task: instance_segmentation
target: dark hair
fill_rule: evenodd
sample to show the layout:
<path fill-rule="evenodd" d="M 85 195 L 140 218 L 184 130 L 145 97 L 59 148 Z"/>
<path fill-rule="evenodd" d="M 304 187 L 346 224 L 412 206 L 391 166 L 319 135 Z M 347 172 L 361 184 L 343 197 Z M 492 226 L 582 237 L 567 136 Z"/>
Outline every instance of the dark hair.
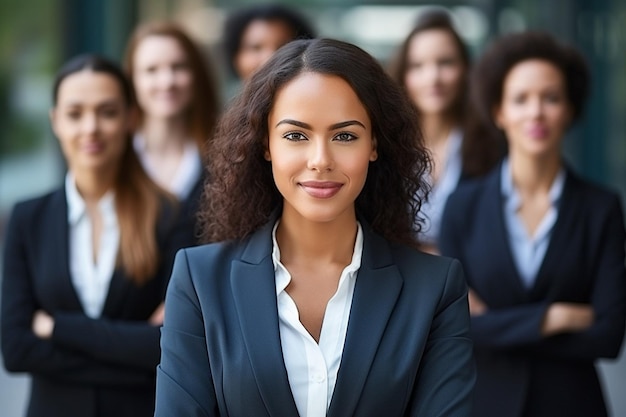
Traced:
<path fill-rule="evenodd" d="M 315 32 L 307 20 L 301 15 L 292 9 L 286 6 L 278 4 L 262 4 L 247 7 L 236 11 L 229 16 L 225 23 L 223 34 L 223 46 L 228 66 L 231 74 L 237 76 L 237 72 L 234 63 L 236 57 L 241 47 L 241 40 L 245 31 L 252 22 L 260 20 L 263 21 L 279 21 L 287 25 L 293 32 L 293 39 L 311 39 L 315 37 Z"/>
<path fill-rule="evenodd" d="M 192 100 L 189 109 L 188 119 L 190 136 L 194 139 L 199 149 L 203 151 L 214 130 L 220 110 L 219 94 L 215 75 L 208 59 L 208 52 L 200 50 L 198 46 L 178 24 L 168 21 L 154 21 L 139 25 L 132 34 L 128 42 L 125 53 L 124 64 L 126 72 L 132 81 L 134 74 L 134 56 L 137 48 L 142 41 L 151 36 L 162 36 L 174 39 L 184 51 L 187 60 L 193 76 Z M 137 104 L 138 115 L 142 123 L 144 115 L 142 108 Z"/>
<path fill-rule="evenodd" d="M 429 188 L 426 178 L 432 164 L 420 131 L 417 111 L 406 95 L 384 71 L 377 61 L 363 50 L 351 44 L 331 39 L 294 40 L 279 50 L 250 80 L 221 119 L 210 150 L 212 157 L 209 164 L 210 179 L 206 182 L 203 207 L 199 216 L 203 226 L 203 237 L 207 242 L 242 238 L 254 231 L 270 219 L 273 211 L 282 207 L 282 197 L 274 183 L 270 163 L 264 159 L 264 152 L 268 144 L 268 118 L 277 92 L 300 74 L 307 72 L 339 76 L 351 86 L 367 111 L 370 118 L 378 155 L 378 159 L 370 164 L 365 185 L 355 203 L 358 216 L 368 222 L 375 231 L 391 241 L 415 244 L 415 237 L 421 228 L 421 219 L 417 214 Z"/>
<path fill-rule="evenodd" d="M 117 82 L 120 88 L 126 104 L 130 107 L 134 102 L 133 90 L 130 82 L 122 70 L 117 64 L 110 60 L 101 56 L 93 54 L 84 54 L 72 58 L 61 67 L 56 74 L 53 85 L 52 94 L 52 100 L 53 106 L 56 106 L 58 97 L 59 88 L 62 82 L 69 76 L 75 73 L 85 70 L 90 70 L 94 72 L 99 72 L 107 74 L 113 77 Z"/>
<path fill-rule="evenodd" d="M 405 77 L 408 70 L 408 52 L 410 45 L 414 38 L 424 32 L 434 30 L 444 31 L 449 34 L 455 45 L 465 68 L 465 72 L 459 94 L 453 106 L 452 111 L 458 124 L 463 128 L 463 140 L 461 152 L 463 171 L 465 177 L 479 176 L 489 171 L 501 157 L 503 153 L 499 135 L 489 129 L 478 117 L 470 101 L 469 84 L 471 61 L 468 49 L 455 28 L 449 13 L 444 10 L 437 8 L 426 11 L 419 15 L 415 25 L 400 47 L 389 68 L 392 78 L 406 91 Z"/>
<path fill-rule="evenodd" d="M 156 237 L 156 225 L 163 197 L 169 200 L 169 196 L 154 183 L 145 172 L 134 150 L 129 132 L 114 186 L 116 211 L 120 230 L 120 243 L 118 251 L 118 261 L 128 275 L 136 284 L 140 285 L 153 278 L 159 266 L 159 255 Z M 57 105 L 58 95 L 61 84 L 68 76 L 83 71 L 90 71 L 107 74 L 117 81 L 129 112 L 134 102 L 131 84 L 120 67 L 112 61 L 97 55 L 88 54 L 75 57 L 69 61 L 57 72 L 53 86 L 53 106 Z"/>
<path fill-rule="evenodd" d="M 559 69 L 563 73 L 567 98 L 572 108 L 574 122 L 582 115 L 584 104 L 589 92 L 590 82 L 590 74 L 586 63 L 582 55 L 575 48 L 559 43 L 553 36 L 544 32 L 528 31 L 505 35 L 496 40 L 484 53 L 476 67 L 473 79 L 476 98 L 483 116 L 495 128 L 493 112 L 501 103 L 505 79 L 513 67 L 524 61 L 536 59 L 547 61 Z"/>

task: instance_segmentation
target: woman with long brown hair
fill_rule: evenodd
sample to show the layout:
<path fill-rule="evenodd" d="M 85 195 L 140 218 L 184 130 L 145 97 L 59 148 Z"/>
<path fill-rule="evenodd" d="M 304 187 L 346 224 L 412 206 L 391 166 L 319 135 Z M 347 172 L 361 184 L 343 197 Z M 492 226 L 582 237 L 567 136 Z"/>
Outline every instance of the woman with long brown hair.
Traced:
<path fill-rule="evenodd" d="M 172 22 L 149 22 L 138 26 L 129 39 L 125 57 L 125 69 L 134 87 L 138 120 L 133 142 L 143 166 L 154 181 L 179 199 L 184 220 L 193 227 L 204 176 L 204 164 L 202 158 L 213 131 L 219 112 L 219 95 L 207 51 L 203 51 L 181 26 Z M 190 236 L 188 245 L 196 243 L 195 236 Z"/>
<path fill-rule="evenodd" d="M 56 191 L 16 205 L 7 228 L 2 285 L 2 352 L 6 368 L 13 372 L 28 372 L 33 378 L 27 416 L 50 416 L 152 416 L 154 404 L 155 367 L 159 359 L 159 326 L 162 320 L 162 304 L 175 250 L 179 247 L 175 199 L 153 183 L 143 169 L 132 146 L 132 89 L 122 70 L 112 62 L 94 55 L 82 55 L 68 62 L 58 72 L 54 86 L 50 118 L 68 167 L 64 185 Z"/>

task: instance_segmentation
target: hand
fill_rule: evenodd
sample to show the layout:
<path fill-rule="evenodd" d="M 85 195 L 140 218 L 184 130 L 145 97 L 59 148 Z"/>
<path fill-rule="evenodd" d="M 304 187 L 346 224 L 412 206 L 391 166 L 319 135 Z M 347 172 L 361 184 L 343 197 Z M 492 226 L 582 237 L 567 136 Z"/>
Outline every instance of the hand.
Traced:
<path fill-rule="evenodd" d="M 153 325 L 158 326 L 162 325 L 164 320 L 164 314 L 165 312 L 164 307 L 164 303 L 161 303 L 155 310 L 152 314 L 148 320 L 149 323 Z"/>
<path fill-rule="evenodd" d="M 487 312 L 488 309 L 486 303 L 478 296 L 474 290 L 470 288 L 468 292 L 468 298 L 470 315 L 473 316 L 481 315 Z"/>
<path fill-rule="evenodd" d="M 594 320 L 594 312 L 591 306 L 587 304 L 575 303 L 557 302 L 550 305 L 545 316 L 541 331 L 543 335 L 548 336 L 563 333 L 577 332 L 584 331 L 592 325 Z"/>
<path fill-rule="evenodd" d="M 54 328 L 54 319 L 49 314 L 42 310 L 37 310 L 33 316 L 32 327 L 34 334 L 38 337 L 42 339 L 49 339 L 52 335 Z"/>

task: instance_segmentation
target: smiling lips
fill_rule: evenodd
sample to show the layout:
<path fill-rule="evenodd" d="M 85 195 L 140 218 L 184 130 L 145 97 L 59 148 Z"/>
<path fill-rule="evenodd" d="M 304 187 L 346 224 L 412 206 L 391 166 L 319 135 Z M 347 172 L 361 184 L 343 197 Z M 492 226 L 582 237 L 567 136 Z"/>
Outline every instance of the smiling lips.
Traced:
<path fill-rule="evenodd" d="M 306 193 L 315 198 L 321 198 L 323 199 L 330 198 L 337 194 L 343 185 L 342 183 L 329 181 L 307 181 L 303 182 L 298 183 Z"/>

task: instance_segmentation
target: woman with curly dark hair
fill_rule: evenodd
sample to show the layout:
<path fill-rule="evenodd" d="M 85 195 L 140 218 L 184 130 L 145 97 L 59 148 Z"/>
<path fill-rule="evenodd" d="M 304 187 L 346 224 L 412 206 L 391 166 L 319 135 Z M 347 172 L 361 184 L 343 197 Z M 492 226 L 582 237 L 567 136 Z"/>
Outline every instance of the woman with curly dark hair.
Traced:
<path fill-rule="evenodd" d="M 465 284 L 459 262 L 418 252 L 414 238 L 421 226 L 415 219 L 428 187 L 424 180 L 431 163 L 418 128 L 418 118 L 409 100 L 370 55 L 353 45 L 330 39 L 294 41 L 280 49 L 252 78 L 223 117 L 211 147 L 210 173 L 202 212 L 207 245 L 179 252 L 166 299 L 166 316 L 162 334 L 162 357 L 158 372 L 156 415 L 253 416 L 287 415 L 314 416 L 446 415 L 465 416 L 469 411 L 474 375 Z"/>
<path fill-rule="evenodd" d="M 315 31 L 309 21 L 295 9 L 289 6 L 273 3 L 250 5 L 234 11 L 228 17 L 224 25 L 223 38 L 223 47 L 227 64 L 231 74 L 242 80 L 248 80 L 255 71 L 268 60 L 275 51 L 285 44 L 295 39 L 310 39 L 315 37 Z"/>
<path fill-rule="evenodd" d="M 476 68 L 476 82 L 483 111 L 504 134 L 508 145 L 508 157 L 483 180 L 461 185 L 450 197 L 443 217 L 441 239 L 441 253 L 461 259 L 467 276 L 477 372 L 474 416 L 505 416 L 544 417 L 560 415 L 570 417 L 607 416 L 606 407 L 594 363 L 598 358 L 616 358 L 622 343 L 626 321 L 626 286 L 624 221 L 619 196 L 576 175 L 561 156 L 565 132 L 580 115 L 589 89 L 589 74 L 582 56 L 572 48 L 561 44 L 546 33 L 527 32 L 503 36 L 487 50 Z"/>

